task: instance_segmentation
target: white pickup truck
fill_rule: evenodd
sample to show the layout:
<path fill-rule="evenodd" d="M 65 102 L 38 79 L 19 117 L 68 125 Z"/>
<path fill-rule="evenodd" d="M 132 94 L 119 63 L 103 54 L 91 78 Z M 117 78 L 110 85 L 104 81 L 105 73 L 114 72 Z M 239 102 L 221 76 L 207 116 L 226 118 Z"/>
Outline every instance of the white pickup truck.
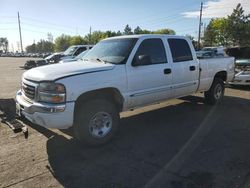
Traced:
<path fill-rule="evenodd" d="M 119 112 L 125 111 L 162 101 L 189 95 L 196 92 L 204 92 L 207 102 L 211 104 L 216 104 L 222 101 L 224 93 L 224 83 L 232 80 L 234 76 L 234 58 L 215 58 L 211 59 L 197 60 L 195 51 L 190 40 L 184 37 L 164 35 L 133 35 L 129 36 L 116 37 L 103 40 L 96 45 L 88 52 L 83 61 L 64 64 L 50 65 L 33 69 L 23 73 L 21 90 L 18 91 L 16 97 L 17 114 L 25 117 L 32 122 L 41 126 L 48 128 L 66 129 L 73 126 L 75 136 L 80 140 L 95 145 L 102 144 L 110 140 L 117 130 L 119 121 Z"/>

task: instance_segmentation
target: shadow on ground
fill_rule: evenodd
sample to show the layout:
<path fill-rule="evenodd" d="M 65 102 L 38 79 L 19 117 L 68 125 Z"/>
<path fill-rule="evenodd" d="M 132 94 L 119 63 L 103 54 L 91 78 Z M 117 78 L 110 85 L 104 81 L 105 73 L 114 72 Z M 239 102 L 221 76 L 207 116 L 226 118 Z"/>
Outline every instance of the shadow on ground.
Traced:
<path fill-rule="evenodd" d="M 245 85 L 229 85 L 226 87 L 237 90 L 250 91 L 250 84 L 249 86 Z"/>
<path fill-rule="evenodd" d="M 1 115 L 0 113 L 0 117 L 1 119 L 5 118 L 9 120 L 15 118 L 15 100 L 12 98 L 8 99 L 0 99 L 0 110 L 2 113 Z"/>
<path fill-rule="evenodd" d="M 69 139 L 48 129 L 29 123 L 30 126 L 47 137 L 47 149 L 49 164 L 48 168 L 55 178 L 65 187 L 116 187 L 141 187 L 147 183 L 162 167 L 166 165 L 189 139 L 204 120 L 212 108 L 212 107 L 204 104 L 203 98 L 192 96 L 181 98 L 183 103 L 132 116 L 121 119 L 120 125 L 120 130 L 115 138 L 109 143 L 100 147 L 90 147 L 79 143 L 73 138 Z M 220 114 L 220 110 L 224 110 L 229 107 L 234 107 L 239 104 L 250 104 L 249 100 L 231 97 L 225 97 L 224 104 L 216 109 Z M 71 129 L 62 132 L 71 135 Z M 238 118 L 232 115 L 224 113 L 230 118 Z M 189 176 L 198 176 L 194 173 Z M 199 182 L 199 178 L 193 181 Z M 212 176 L 214 175 L 207 173 Z"/>

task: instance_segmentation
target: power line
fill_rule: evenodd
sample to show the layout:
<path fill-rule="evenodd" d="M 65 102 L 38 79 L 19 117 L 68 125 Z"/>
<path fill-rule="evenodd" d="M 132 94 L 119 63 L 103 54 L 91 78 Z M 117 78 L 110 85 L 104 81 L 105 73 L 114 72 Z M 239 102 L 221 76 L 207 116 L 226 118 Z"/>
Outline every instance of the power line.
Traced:
<path fill-rule="evenodd" d="M 0 28 L 0 32 L 2 30 L 17 30 L 19 28 Z"/>
<path fill-rule="evenodd" d="M 36 19 L 26 17 L 22 17 L 23 19 L 28 21 L 31 22 L 35 23 L 40 22 L 38 23 L 43 24 L 52 25 L 53 27 L 64 28 L 65 28 L 75 30 L 75 28 L 73 29 L 73 27 L 71 26 L 61 25 L 61 24 L 49 22 Z M 87 32 L 88 30 L 89 29 L 85 28 L 77 26 L 77 28 L 84 29 L 82 30 Z"/>
<path fill-rule="evenodd" d="M 22 30 L 34 33 L 49 34 L 48 33 L 40 31 L 27 29 L 25 28 L 22 29 Z"/>
<path fill-rule="evenodd" d="M 22 22 L 22 25 L 24 25 L 38 28 L 43 29 L 50 29 L 51 30 L 64 32 L 69 33 L 75 33 L 73 30 L 72 28 L 72 30 L 69 28 L 65 30 L 66 29 L 61 29 L 51 26 L 44 26 L 37 24 L 32 24 L 24 22 Z"/>

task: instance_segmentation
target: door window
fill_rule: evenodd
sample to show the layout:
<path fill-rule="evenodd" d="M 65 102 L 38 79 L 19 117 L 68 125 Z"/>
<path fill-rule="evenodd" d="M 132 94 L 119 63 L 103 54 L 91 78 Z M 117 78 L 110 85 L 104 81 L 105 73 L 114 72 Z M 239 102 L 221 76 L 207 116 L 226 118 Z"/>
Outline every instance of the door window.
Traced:
<path fill-rule="evenodd" d="M 74 55 L 75 56 L 79 55 L 80 53 L 88 49 L 85 47 L 81 47 L 79 48 L 78 48 Z"/>
<path fill-rule="evenodd" d="M 170 48 L 173 59 L 173 62 L 180 62 L 193 60 L 192 54 L 190 48 L 190 47 L 186 40 L 182 39 L 168 39 L 168 41 Z"/>
<path fill-rule="evenodd" d="M 136 58 L 140 56 L 145 56 L 143 55 L 149 56 L 151 60 L 151 64 L 155 64 L 166 63 L 167 61 L 165 49 L 163 43 L 161 39 L 145 39 L 140 45 L 138 49 L 134 58 L 134 62 Z"/>

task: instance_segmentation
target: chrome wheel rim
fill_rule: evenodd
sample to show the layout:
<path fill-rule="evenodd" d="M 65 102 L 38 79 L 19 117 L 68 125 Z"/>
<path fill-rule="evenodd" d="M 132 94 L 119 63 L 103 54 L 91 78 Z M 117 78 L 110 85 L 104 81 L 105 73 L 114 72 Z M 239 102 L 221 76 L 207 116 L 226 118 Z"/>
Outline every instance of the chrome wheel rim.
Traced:
<path fill-rule="evenodd" d="M 106 112 L 98 112 L 92 117 L 89 123 L 89 131 L 92 136 L 97 138 L 101 138 L 105 136 L 111 131 L 112 127 L 112 118 L 110 114 Z"/>
<path fill-rule="evenodd" d="M 222 97 L 223 91 L 223 89 L 221 85 L 219 84 L 217 84 L 214 90 L 214 95 L 216 99 L 217 100 L 218 100 Z"/>

